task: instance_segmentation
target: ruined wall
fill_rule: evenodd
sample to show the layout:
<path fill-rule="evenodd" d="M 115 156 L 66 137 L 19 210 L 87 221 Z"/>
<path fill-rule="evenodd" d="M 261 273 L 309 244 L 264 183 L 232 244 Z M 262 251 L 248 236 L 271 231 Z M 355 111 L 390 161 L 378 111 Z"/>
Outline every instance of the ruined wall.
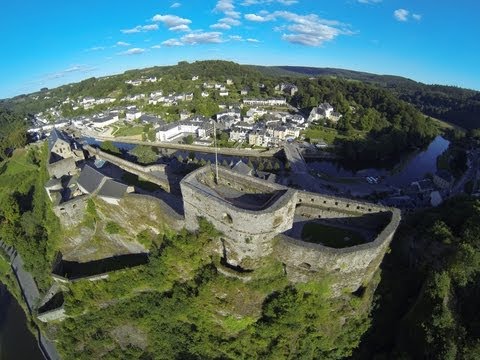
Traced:
<path fill-rule="evenodd" d="M 53 163 L 47 164 L 47 170 L 50 176 L 50 177 L 54 177 L 58 179 L 65 175 L 72 174 L 76 171 L 76 166 L 75 159 L 72 157 L 68 157 L 70 158 L 63 159 Z"/>
<path fill-rule="evenodd" d="M 293 223 L 296 199 L 296 190 L 289 189 L 268 207 L 262 210 L 256 211 L 238 208 L 215 195 L 211 190 L 196 181 L 196 176 L 200 173 L 212 170 L 202 168 L 187 176 L 181 183 L 181 187 L 184 205 L 185 223 L 188 230 L 195 231 L 198 227 L 198 217 L 203 217 L 213 224 L 215 228 L 223 233 L 223 243 L 219 245 L 219 252 L 225 255 L 228 262 L 233 265 L 245 265 L 244 261 L 254 260 L 269 255 L 273 249 L 273 237 L 291 228 Z M 253 182 L 260 181 L 264 187 L 266 182 L 252 178 L 235 175 L 235 180 L 238 184 L 244 181 L 246 186 L 252 186 Z M 286 188 L 273 184 L 270 188 L 270 191 Z M 220 176 L 224 175 L 224 170 L 220 170 Z"/>
<path fill-rule="evenodd" d="M 198 217 L 204 217 L 223 233 L 223 243 L 219 245 L 218 251 L 226 256 L 227 263 L 249 268 L 255 267 L 255 260 L 272 254 L 284 264 L 287 277 L 293 283 L 303 282 L 327 278 L 331 279 L 333 295 L 337 295 L 344 291 L 352 292 L 369 282 L 378 268 L 400 222 L 400 212 L 396 209 L 391 209 L 373 204 L 290 189 L 246 176 L 236 174 L 224 169 L 220 169 L 220 181 L 238 190 L 246 191 L 252 188 L 268 193 L 273 191 L 282 190 L 287 191 L 264 209 L 259 211 L 246 210 L 232 205 L 198 180 L 212 172 L 211 168 L 202 168 L 187 176 L 181 184 L 187 230 L 195 231 L 198 227 Z M 331 248 L 318 244 L 309 243 L 286 236 L 284 233 L 292 228 L 295 214 L 312 220 L 321 218 L 379 232 L 372 242 L 340 249 Z"/>
<path fill-rule="evenodd" d="M 400 222 L 400 211 L 392 208 L 391 220 L 372 242 L 350 247 L 337 249 L 324 246 L 320 244 L 307 243 L 282 234 L 278 237 L 275 249 L 275 255 L 284 263 L 287 276 L 294 283 L 307 281 L 317 278 L 327 278 L 331 279 L 333 294 L 338 294 L 343 291 L 354 292 L 364 284 L 368 283 L 379 266 Z"/>
<path fill-rule="evenodd" d="M 74 227 L 80 224 L 84 219 L 88 197 L 87 195 L 74 197 L 73 199 L 53 207 L 53 211 L 59 219 L 63 227 L 66 228 Z"/>
<path fill-rule="evenodd" d="M 84 145 L 84 149 L 89 152 L 93 156 L 108 161 L 113 164 L 128 172 L 130 172 L 144 179 L 161 187 L 166 191 L 170 191 L 170 186 L 165 172 L 166 164 L 158 164 L 146 166 L 139 165 L 102 151 L 89 145 Z"/>

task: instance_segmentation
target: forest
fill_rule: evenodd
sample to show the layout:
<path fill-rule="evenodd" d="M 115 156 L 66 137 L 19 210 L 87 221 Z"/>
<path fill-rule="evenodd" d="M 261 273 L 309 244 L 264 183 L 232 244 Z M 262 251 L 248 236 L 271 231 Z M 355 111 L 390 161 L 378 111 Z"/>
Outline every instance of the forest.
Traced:
<path fill-rule="evenodd" d="M 399 98 L 414 105 L 418 109 L 426 115 L 448 122 L 467 129 L 480 128 L 480 92 L 454 86 L 436 85 L 438 84 L 428 85 L 404 77 L 389 75 L 381 75 L 349 70 L 330 68 L 300 67 L 296 66 L 263 67 L 253 66 L 258 70 L 265 74 L 277 76 L 288 76 L 292 77 L 311 76 L 323 78 L 337 78 L 357 81 L 366 84 L 374 85 L 387 90 Z"/>
<path fill-rule="evenodd" d="M 372 325 L 365 335 L 360 347 L 355 352 L 353 359 L 474 359 L 480 358 L 480 319 L 478 309 L 478 297 L 480 293 L 480 200 L 466 196 L 452 199 L 437 208 L 413 215 L 404 220 L 391 246 L 392 250 L 385 258 L 382 267 L 382 279 L 377 290 L 377 299 L 372 311 Z"/>

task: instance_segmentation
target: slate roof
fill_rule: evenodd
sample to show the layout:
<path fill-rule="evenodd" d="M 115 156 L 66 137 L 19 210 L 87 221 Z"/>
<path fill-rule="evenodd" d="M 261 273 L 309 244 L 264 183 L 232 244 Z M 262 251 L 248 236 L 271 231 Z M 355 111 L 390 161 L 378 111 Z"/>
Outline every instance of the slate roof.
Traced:
<path fill-rule="evenodd" d="M 112 198 L 116 199 L 120 199 L 123 197 L 127 190 L 128 186 L 111 179 L 107 179 L 104 183 L 102 187 L 100 189 L 97 196 L 104 197 Z"/>
<path fill-rule="evenodd" d="M 239 160 L 233 167 L 232 170 L 240 174 L 245 175 L 251 175 L 253 171 L 248 165 L 243 162 L 244 161 Z"/>
<path fill-rule="evenodd" d="M 62 188 L 62 185 L 61 180 L 54 178 L 52 178 L 46 182 L 45 187 L 46 188 L 48 189 L 53 188 Z"/>
<path fill-rule="evenodd" d="M 53 128 L 51 132 L 48 141 L 48 145 L 49 151 L 50 153 L 57 140 L 61 140 L 65 141 L 70 144 L 70 139 L 61 131 L 55 128 Z"/>
<path fill-rule="evenodd" d="M 107 177 L 90 166 L 89 165 L 85 165 L 80 174 L 78 181 L 78 185 L 84 189 L 90 194 L 96 191 L 102 183 Z"/>

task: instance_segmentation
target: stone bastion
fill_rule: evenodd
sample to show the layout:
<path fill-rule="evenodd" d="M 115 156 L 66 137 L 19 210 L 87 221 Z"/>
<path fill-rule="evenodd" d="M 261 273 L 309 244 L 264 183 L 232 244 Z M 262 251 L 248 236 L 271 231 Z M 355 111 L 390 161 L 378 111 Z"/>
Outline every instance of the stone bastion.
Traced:
<path fill-rule="evenodd" d="M 248 176 L 239 174 L 224 168 L 218 168 L 218 179 L 215 179 L 215 171 L 213 167 L 205 166 L 187 175 L 180 183 L 183 198 L 186 228 L 191 231 L 199 229 L 198 218 L 203 217 L 214 225 L 223 234 L 217 245 L 217 250 L 222 259 L 222 264 L 244 271 L 251 271 L 258 267 L 262 258 L 271 255 L 283 263 L 285 273 L 290 281 L 294 283 L 326 279 L 330 279 L 334 295 L 345 291 L 354 292 L 369 282 L 378 268 L 400 222 L 400 210 L 377 205 L 297 190 Z M 360 233 L 364 242 L 351 246 L 327 246 L 322 241 L 315 243 L 302 240 L 302 228 L 309 223 L 316 223 L 329 228 L 346 229 Z M 329 236 L 318 233 L 315 237 Z"/>

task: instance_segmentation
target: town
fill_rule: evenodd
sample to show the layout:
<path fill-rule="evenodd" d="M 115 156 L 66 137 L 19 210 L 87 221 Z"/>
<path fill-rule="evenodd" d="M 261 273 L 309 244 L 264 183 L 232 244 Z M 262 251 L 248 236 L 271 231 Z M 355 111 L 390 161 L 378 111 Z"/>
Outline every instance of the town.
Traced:
<path fill-rule="evenodd" d="M 276 179 L 281 183 L 323 193 L 378 201 L 385 205 L 398 207 L 406 211 L 440 205 L 446 199 L 464 191 L 466 183 L 474 184 L 471 193 L 478 193 L 479 178 L 477 150 L 468 150 L 467 169 L 456 178 L 446 169 L 437 169 L 426 177 L 422 176 L 401 184 L 389 181 L 389 176 L 373 174 L 332 175 L 311 167 L 309 163 L 316 160 L 334 160 L 338 158 L 333 144 L 329 144 L 322 138 L 306 138 L 307 129 L 317 126 L 335 128 L 343 116 L 328 102 L 318 104 L 306 113 L 288 103 L 298 91 L 298 87 L 291 83 L 280 82 L 270 88 L 259 82 L 254 93 L 262 95 L 258 97 L 251 97 L 252 89 L 247 87 L 237 87 L 234 81 L 228 78 L 223 82 L 208 80 L 193 74 L 190 81 L 193 91 L 186 93 L 164 92 L 161 77 L 144 77 L 125 81 L 125 85 L 135 89 L 145 86 L 154 91 L 125 96 L 119 99 L 110 97 L 104 98 L 82 97 L 74 99 L 67 98 L 57 106 L 35 115 L 29 132 L 34 139 L 46 138 L 54 129 L 65 131 L 78 139 L 92 139 L 119 143 L 151 145 L 159 148 L 183 150 L 188 149 L 197 154 L 211 153 L 214 147 L 223 155 L 223 161 L 241 168 L 238 162 L 242 162 L 245 173 L 265 178 L 265 169 L 253 166 L 250 160 L 260 156 L 281 159 L 272 163 L 295 168 L 291 177 L 284 172 Z M 209 98 L 218 110 L 210 117 L 189 112 L 184 105 L 197 101 L 201 102 Z M 69 117 L 64 117 L 65 109 L 92 114 Z M 165 116 L 153 114 L 152 109 Z M 250 170 L 246 165 L 250 162 Z"/>

